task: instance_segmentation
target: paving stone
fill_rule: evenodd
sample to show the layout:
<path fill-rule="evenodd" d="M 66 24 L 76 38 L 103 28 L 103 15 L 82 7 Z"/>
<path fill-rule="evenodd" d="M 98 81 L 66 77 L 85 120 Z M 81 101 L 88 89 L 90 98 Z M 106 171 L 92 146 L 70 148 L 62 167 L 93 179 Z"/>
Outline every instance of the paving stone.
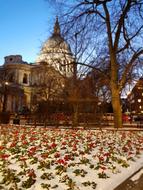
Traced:
<path fill-rule="evenodd" d="M 124 182 L 114 189 L 115 190 L 143 190 L 143 173 L 138 180 L 134 181 L 131 180 L 131 177 L 134 177 L 132 176 L 128 179 L 124 181 Z"/>

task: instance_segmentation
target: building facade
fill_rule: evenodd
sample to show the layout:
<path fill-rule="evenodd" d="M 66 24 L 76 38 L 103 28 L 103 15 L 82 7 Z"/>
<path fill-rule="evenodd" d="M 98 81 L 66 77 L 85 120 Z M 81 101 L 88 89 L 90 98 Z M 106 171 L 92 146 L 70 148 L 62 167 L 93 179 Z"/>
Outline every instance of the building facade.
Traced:
<path fill-rule="evenodd" d="M 1 90 L 0 97 L 0 110 L 5 111 L 16 112 L 22 109 L 22 107 L 28 107 L 30 110 L 35 105 L 37 101 L 42 100 L 49 100 L 58 98 L 62 93 L 65 84 L 65 80 L 72 77 L 75 60 L 73 56 L 69 45 L 64 39 L 61 34 L 60 30 L 60 26 L 57 18 L 55 23 L 53 32 L 51 37 L 46 40 L 42 47 L 40 52 L 34 64 L 30 64 L 22 60 L 22 55 L 14 55 L 6 56 L 4 64 L 0 68 L 0 92 Z"/>
<path fill-rule="evenodd" d="M 139 80 L 134 87 L 131 92 L 128 96 L 127 101 L 128 99 L 128 108 L 129 112 L 133 113 L 134 114 L 143 114 L 143 78 L 140 78 Z"/>

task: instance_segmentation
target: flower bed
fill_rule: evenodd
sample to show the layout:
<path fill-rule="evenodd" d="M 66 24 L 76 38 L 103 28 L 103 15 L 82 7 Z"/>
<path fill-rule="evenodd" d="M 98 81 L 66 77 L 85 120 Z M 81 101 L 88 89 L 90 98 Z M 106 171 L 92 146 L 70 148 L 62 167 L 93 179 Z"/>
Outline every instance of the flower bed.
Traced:
<path fill-rule="evenodd" d="M 51 130 L 46 128 L 24 128 L 20 127 L 18 128 L 13 128 L 1 129 L 0 150 L 0 189 L 9 190 L 22 190 L 26 189 L 35 190 L 49 189 L 64 190 L 90 190 L 94 189 L 99 190 L 112 189 L 115 187 L 133 172 L 139 168 L 143 162 L 143 132 L 106 131 L 106 130 L 101 131 L 85 130 L 65 130 L 55 129 Z"/>

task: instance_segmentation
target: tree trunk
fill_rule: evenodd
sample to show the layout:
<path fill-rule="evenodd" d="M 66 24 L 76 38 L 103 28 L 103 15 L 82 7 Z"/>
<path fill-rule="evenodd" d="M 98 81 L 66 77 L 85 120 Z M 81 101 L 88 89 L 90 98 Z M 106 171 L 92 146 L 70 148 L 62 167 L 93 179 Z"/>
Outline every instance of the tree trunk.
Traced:
<path fill-rule="evenodd" d="M 119 128 L 123 127 L 122 122 L 122 112 L 120 98 L 120 94 L 118 89 L 114 87 L 116 86 L 114 85 L 115 86 L 111 86 L 112 98 L 112 104 L 114 116 L 114 124 L 115 128 Z"/>
<path fill-rule="evenodd" d="M 73 106 L 73 117 L 72 121 L 73 119 L 72 123 L 72 127 L 75 128 L 78 126 L 78 103 L 75 103 L 74 101 Z"/>
<path fill-rule="evenodd" d="M 112 99 L 112 104 L 114 116 L 114 127 L 117 128 L 121 128 L 122 126 L 122 111 L 121 107 L 120 92 L 118 75 L 118 64 L 116 59 L 116 55 L 114 50 L 112 46 L 111 48 L 112 45 L 109 46 L 110 52 L 111 68 L 111 75 L 110 84 Z"/>

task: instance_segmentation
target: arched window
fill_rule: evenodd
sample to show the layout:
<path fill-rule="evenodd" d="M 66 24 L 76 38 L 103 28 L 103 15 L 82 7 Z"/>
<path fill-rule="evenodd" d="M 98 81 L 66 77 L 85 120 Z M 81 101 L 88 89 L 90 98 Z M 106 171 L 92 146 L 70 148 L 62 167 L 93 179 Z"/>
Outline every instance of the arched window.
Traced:
<path fill-rule="evenodd" d="M 24 73 L 23 79 L 23 83 L 26 84 L 28 83 L 28 77 L 26 73 Z"/>

